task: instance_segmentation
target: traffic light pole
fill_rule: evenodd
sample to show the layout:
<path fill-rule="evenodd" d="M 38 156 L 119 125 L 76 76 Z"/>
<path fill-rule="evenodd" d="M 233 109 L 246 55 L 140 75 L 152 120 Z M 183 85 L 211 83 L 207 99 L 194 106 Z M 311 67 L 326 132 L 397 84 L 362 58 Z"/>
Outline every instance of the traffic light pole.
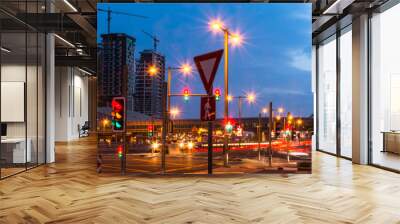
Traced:
<path fill-rule="evenodd" d="M 167 96 L 169 91 L 165 85 L 164 83 L 162 105 L 163 110 L 162 111 L 163 120 L 162 127 L 162 148 L 161 169 L 162 173 L 165 173 L 166 171 L 166 156 L 167 146 L 166 142 L 167 130 L 169 114 L 169 112 L 166 107 L 167 105 Z"/>
<path fill-rule="evenodd" d="M 273 126 L 272 128 L 273 124 L 273 113 L 272 102 L 270 102 L 269 105 L 269 126 L 268 130 L 269 136 L 269 165 L 271 168 L 272 164 L 272 132 Z"/>
<path fill-rule="evenodd" d="M 259 113 L 258 122 L 258 160 L 261 160 L 261 113 Z"/>
<path fill-rule="evenodd" d="M 172 72 L 172 68 L 170 67 L 168 67 L 168 71 L 167 84 L 167 97 L 168 95 L 167 104 L 167 109 L 168 117 L 167 122 L 169 128 L 171 120 L 170 114 L 171 106 L 171 86 Z M 168 131 L 172 133 L 172 126 L 171 129 Z"/>
<path fill-rule="evenodd" d="M 213 168 L 213 143 L 212 139 L 213 131 L 213 125 L 212 121 L 208 121 L 208 174 L 212 174 Z"/>
<path fill-rule="evenodd" d="M 122 175 L 125 175 L 126 171 L 126 160 L 128 148 L 128 145 L 126 139 L 126 129 L 122 134 L 124 145 L 123 157 L 121 161 L 122 165 L 122 170 L 121 168 Z"/>

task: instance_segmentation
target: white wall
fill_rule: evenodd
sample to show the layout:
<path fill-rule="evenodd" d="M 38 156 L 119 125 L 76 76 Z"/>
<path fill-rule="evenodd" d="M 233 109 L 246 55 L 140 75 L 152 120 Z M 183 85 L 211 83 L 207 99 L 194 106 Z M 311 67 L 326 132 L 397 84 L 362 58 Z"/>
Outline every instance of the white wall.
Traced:
<path fill-rule="evenodd" d="M 1 66 L 1 80 L 4 81 L 12 81 L 25 82 L 26 69 L 25 64 L 6 64 Z M 7 137 L 25 137 L 25 122 L 7 122 Z M 1 108 L 1 109 L 4 114 L 4 110 L 7 110 L 7 108 Z M 32 69 L 28 67 L 28 70 Z"/>
<path fill-rule="evenodd" d="M 55 123 L 56 127 L 55 138 L 56 141 L 67 141 L 79 138 L 78 124 L 82 126 L 86 120 L 88 122 L 88 78 L 81 72 L 78 69 L 70 67 L 56 67 L 56 80 L 55 87 L 56 85 L 55 98 Z"/>
<path fill-rule="evenodd" d="M 31 65 L 25 66 L 25 63 L 21 64 L 15 63 L 4 63 L 1 67 L 2 82 L 22 82 L 26 84 L 26 107 L 24 99 L 23 105 L 19 112 L 27 115 L 26 120 L 19 122 L 5 122 L 7 125 L 7 138 L 25 138 L 26 134 L 31 150 L 32 162 L 36 162 L 37 158 L 39 163 L 44 163 L 44 150 L 45 145 L 44 138 L 45 131 L 44 130 L 44 92 L 43 85 L 44 87 L 42 68 L 41 66 Z M 2 113 L 17 113 L 10 108 L 1 107 Z M 22 90 L 20 94 L 24 94 L 24 90 Z M 8 96 L 2 94 L 2 98 Z"/>

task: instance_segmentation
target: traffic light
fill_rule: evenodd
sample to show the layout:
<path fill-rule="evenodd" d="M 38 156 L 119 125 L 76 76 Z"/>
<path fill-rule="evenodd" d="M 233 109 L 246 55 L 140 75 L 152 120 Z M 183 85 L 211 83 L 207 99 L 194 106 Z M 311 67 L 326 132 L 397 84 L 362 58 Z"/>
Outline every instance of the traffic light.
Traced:
<path fill-rule="evenodd" d="M 117 148 L 117 153 L 119 158 L 122 158 L 123 156 L 123 146 L 121 145 L 120 144 Z"/>
<path fill-rule="evenodd" d="M 123 97 L 114 97 L 111 104 L 112 108 L 112 113 L 111 111 L 112 119 L 112 130 L 115 132 L 124 132 L 125 130 L 125 98 Z"/>
<path fill-rule="evenodd" d="M 221 93 L 220 89 L 217 88 L 217 90 L 216 88 L 214 92 L 216 100 L 219 101 L 220 99 Z"/>
<path fill-rule="evenodd" d="M 226 123 L 225 124 L 224 127 L 226 132 L 228 133 L 232 133 L 233 128 L 234 124 L 232 120 L 228 120 L 224 122 Z"/>
<path fill-rule="evenodd" d="M 154 131 L 153 125 L 148 125 L 147 129 L 148 135 L 148 137 L 153 137 Z"/>
<path fill-rule="evenodd" d="M 189 96 L 190 92 L 188 88 L 186 88 L 183 90 L 184 100 L 187 101 L 189 100 Z"/>

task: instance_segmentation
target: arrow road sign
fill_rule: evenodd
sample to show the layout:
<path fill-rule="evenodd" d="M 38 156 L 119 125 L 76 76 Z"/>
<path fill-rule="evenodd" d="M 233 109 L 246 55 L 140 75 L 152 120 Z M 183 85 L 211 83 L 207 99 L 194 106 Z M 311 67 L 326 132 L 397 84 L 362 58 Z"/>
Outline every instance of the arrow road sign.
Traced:
<path fill-rule="evenodd" d="M 204 121 L 214 121 L 216 116 L 216 101 L 214 96 L 207 96 L 201 98 L 201 120 Z"/>
<path fill-rule="evenodd" d="M 206 91 L 210 95 L 212 95 L 212 86 L 218 67 L 223 54 L 223 49 L 222 49 L 220 50 L 219 50 L 194 57 L 194 61 L 195 63 L 201 78 Z"/>

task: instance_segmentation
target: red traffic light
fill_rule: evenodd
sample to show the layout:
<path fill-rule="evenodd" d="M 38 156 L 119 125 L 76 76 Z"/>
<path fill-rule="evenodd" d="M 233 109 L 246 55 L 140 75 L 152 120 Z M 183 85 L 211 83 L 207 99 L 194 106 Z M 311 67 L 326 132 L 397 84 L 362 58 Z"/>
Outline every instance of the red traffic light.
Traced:
<path fill-rule="evenodd" d="M 183 93 L 185 96 L 189 95 L 189 89 L 187 88 L 186 87 L 183 91 Z"/>
<path fill-rule="evenodd" d="M 216 96 L 220 96 L 221 94 L 221 93 L 220 89 L 215 89 L 214 93 L 215 93 Z"/>
<path fill-rule="evenodd" d="M 113 109 L 113 111 L 118 112 L 121 110 L 122 110 L 123 107 L 120 102 L 119 103 L 117 99 L 113 99 L 111 105 Z"/>
<path fill-rule="evenodd" d="M 120 144 L 117 148 L 117 153 L 119 158 L 122 158 L 123 154 L 123 146 L 121 145 Z"/>
<path fill-rule="evenodd" d="M 220 99 L 221 92 L 219 88 L 218 88 L 214 90 L 215 97 L 217 101 Z"/>
<path fill-rule="evenodd" d="M 188 88 L 185 88 L 183 91 L 184 99 L 185 101 L 189 100 L 189 96 L 190 92 Z"/>
<path fill-rule="evenodd" d="M 112 130 L 115 132 L 124 132 L 125 130 L 125 98 L 123 97 L 114 97 L 111 102 L 112 110 L 111 114 L 112 116 Z"/>

